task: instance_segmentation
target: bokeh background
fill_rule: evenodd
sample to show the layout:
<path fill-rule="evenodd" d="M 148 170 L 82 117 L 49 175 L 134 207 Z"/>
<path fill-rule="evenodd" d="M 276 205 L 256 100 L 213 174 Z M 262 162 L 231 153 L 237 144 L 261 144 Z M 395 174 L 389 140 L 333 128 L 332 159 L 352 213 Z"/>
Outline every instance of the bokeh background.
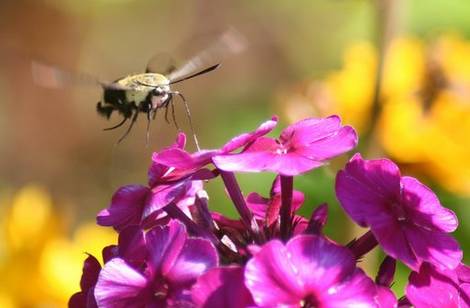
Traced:
<path fill-rule="evenodd" d="M 179 0 L 167 1 L 123 0 L 1 0 L 0 9 L 0 307 L 62 307 L 77 289 L 85 252 L 100 255 L 100 248 L 117 240 L 113 231 L 94 225 L 96 212 L 107 206 L 113 193 L 120 185 L 145 182 L 152 152 L 172 143 L 176 135 L 175 127 L 165 123 L 161 116 L 153 123 L 150 146 L 145 145 L 145 121 L 140 121 L 122 144 L 114 146 L 122 131 L 103 132 L 102 128 L 118 121 L 116 117 L 109 122 L 95 114 L 95 106 L 101 95 L 100 88 L 74 85 L 59 89 L 46 89 L 34 84 L 31 75 L 31 60 L 39 60 L 78 72 L 87 72 L 108 80 L 143 71 L 149 59 L 156 54 L 164 52 L 181 61 L 200 46 L 199 39 L 233 26 L 246 37 L 248 44 L 245 52 L 226 59 L 219 70 L 176 87 L 189 99 L 194 122 L 202 147 L 214 149 L 236 134 L 250 130 L 274 114 L 279 115 L 283 126 L 304 117 L 339 114 L 345 123 L 353 125 L 361 135 L 359 149 L 366 158 L 389 157 L 399 163 L 404 174 L 416 176 L 436 191 L 444 205 L 457 212 L 461 224 L 456 234 L 465 252 L 470 249 L 470 151 L 470 3 L 466 0 L 263 0 L 255 1 Z M 348 157 L 342 157 L 324 168 L 295 179 L 295 188 L 304 192 L 307 198 L 302 212 L 307 216 L 314 206 L 326 201 L 331 206 L 326 233 L 343 244 L 366 231 L 354 227 L 342 212 L 334 196 L 334 175 Z M 267 195 L 274 175 L 239 175 L 244 193 L 255 191 Z M 235 212 L 226 197 L 221 183 L 217 180 L 208 185 L 212 208 L 235 217 Z M 381 257 L 379 252 L 362 263 L 372 275 Z M 401 267 L 394 288 L 399 295 L 403 294 L 402 277 L 406 277 L 407 271 Z M 179 123 L 189 132 L 183 109 L 177 107 Z"/>

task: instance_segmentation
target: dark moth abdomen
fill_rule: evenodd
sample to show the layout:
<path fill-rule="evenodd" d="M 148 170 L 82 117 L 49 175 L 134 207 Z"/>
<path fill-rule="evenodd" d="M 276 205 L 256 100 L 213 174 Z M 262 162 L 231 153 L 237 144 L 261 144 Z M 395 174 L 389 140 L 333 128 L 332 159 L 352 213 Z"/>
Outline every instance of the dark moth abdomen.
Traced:
<path fill-rule="evenodd" d="M 97 112 L 101 115 L 109 119 L 112 113 L 116 111 L 120 114 L 125 118 L 131 117 L 134 111 L 141 112 L 148 112 L 151 105 L 151 100 L 153 95 L 151 91 L 145 92 L 136 92 L 131 90 L 113 89 L 104 89 L 103 96 L 103 100 L 97 104 Z"/>

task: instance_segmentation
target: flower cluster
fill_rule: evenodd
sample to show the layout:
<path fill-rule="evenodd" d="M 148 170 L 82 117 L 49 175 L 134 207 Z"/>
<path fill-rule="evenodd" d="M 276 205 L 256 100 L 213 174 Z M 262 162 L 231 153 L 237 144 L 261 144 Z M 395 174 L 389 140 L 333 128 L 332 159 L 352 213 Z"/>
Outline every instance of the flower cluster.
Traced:
<path fill-rule="evenodd" d="M 277 139 L 265 136 L 278 124 L 275 117 L 259 126 L 256 130 L 233 138 L 219 149 L 203 150 L 193 153 L 185 151 L 185 135 L 179 134 L 175 143 L 152 156 L 148 185 L 128 185 L 117 190 L 109 206 L 97 215 L 98 225 L 113 227 L 119 234 L 118 244 L 103 248 L 103 267 L 92 254 L 86 259 L 80 284 L 81 291 L 71 296 L 70 307 L 345 307 L 407 307 L 470 306 L 470 268 L 461 263 L 462 251 L 457 242 L 449 233 L 457 228 L 457 220 L 453 212 L 443 207 L 433 192 L 416 179 L 401 175 L 397 166 L 388 159 L 365 160 L 357 153 L 336 176 L 336 194 L 341 205 L 354 222 L 371 230 L 346 245 L 336 243 L 322 232 L 328 216 L 328 204 L 319 205 L 308 219 L 297 214 L 305 199 L 302 192 L 294 190 L 294 177 L 322 166 L 332 158 L 352 150 L 357 144 L 357 135 L 352 127 L 342 125 L 338 116 L 303 120 L 285 128 Z M 210 209 L 203 183 L 220 177 L 240 219 L 230 219 Z M 243 196 L 233 172 L 271 172 L 276 174 L 269 196 L 265 197 L 255 192 Z M 378 244 L 386 255 L 374 280 L 368 277 L 357 262 Z M 391 290 L 397 260 L 402 262 L 412 270 L 404 297 L 398 300 Z"/>

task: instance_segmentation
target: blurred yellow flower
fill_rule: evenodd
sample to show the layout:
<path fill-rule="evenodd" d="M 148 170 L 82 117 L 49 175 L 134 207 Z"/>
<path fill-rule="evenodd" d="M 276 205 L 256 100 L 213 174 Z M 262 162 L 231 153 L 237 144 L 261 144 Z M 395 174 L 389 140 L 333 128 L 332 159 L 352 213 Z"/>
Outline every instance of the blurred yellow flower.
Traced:
<path fill-rule="evenodd" d="M 377 60 L 375 55 L 373 45 L 366 43 L 360 43 L 347 50 L 344 56 L 344 66 L 342 70 L 334 72 L 327 76 L 325 82 L 312 82 L 297 89 L 287 91 L 280 100 L 284 105 L 289 121 L 294 122 L 308 116 L 323 116 L 331 114 L 340 114 L 344 122 L 352 125 L 357 129 L 361 131 L 367 124 L 373 93 L 374 72 Z"/>
<path fill-rule="evenodd" d="M 454 35 L 446 35 L 429 44 L 413 38 L 397 38 L 391 42 L 385 55 L 380 98 L 382 111 L 378 120 L 377 135 L 384 150 L 394 159 L 417 171 L 426 175 L 450 191 L 464 195 L 470 195 L 470 115 L 470 43 Z M 378 59 L 376 51 L 370 43 L 359 43 L 350 47 L 345 53 L 343 66 L 339 71 L 330 73 L 323 81 L 310 82 L 293 95 L 285 96 L 280 100 L 290 120 L 295 121 L 302 117 L 315 115 L 324 116 L 335 113 L 341 115 L 345 123 L 351 124 L 360 132 L 364 132 L 371 122 L 371 113 Z"/>
<path fill-rule="evenodd" d="M 79 282 L 81 274 L 82 265 L 86 251 L 100 257 L 102 247 L 116 242 L 116 234 L 111 230 L 96 226 L 94 222 L 81 225 L 77 228 L 72 237 L 68 237 L 64 216 L 53 205 L 52 199 L 45 189 L 36 185 L 28 185 L 13 194 L 13 198 L 1 200 L 2 218 L 0 223 L 2 242 L 0 257 L 0 307 L 64 307 L 72 294 L 79 290 Z"/>

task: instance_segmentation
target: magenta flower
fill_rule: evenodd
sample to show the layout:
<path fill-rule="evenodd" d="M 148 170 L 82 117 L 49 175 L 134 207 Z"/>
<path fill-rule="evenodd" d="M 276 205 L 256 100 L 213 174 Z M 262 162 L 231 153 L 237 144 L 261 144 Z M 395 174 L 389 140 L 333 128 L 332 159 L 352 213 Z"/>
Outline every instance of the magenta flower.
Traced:
<path fill-rule="evenodd" d="M 277 124 L 277 117 L 273 116 L 272 119 L 261 124 L 258 128 L 251 132 L 242 134 L 235 137 L 230 140 L 220 149 L 206 150 L 202 150 L 191 154 L 185 151 L 183 147 L 173 146 L 153 155 L 153 163 L 163 166 L 172 167 L 178 170 L 186 170 L 194 171 L 199 169 L 212 162 L 212 157 L 219 154 L 227 154 L 251 143 L 260 137 L 265 135 L 274 129 Z"/>
<path fill-rule="evenodd" d="M 254 306 L 254 303 L 251 294 L 244 284 L 244 271 L 242 267 L 237 267 L 233 266 L 229 267 L 213 268 L 200 277 L 197 282 L 193 287 L 192 292 L 192 297 L 195 304 L 199 307 L 209 308 L 214 307 L 234 308 Z"/>
<path fill-rule="evenodd" d="M 357 143 L 357 135 L 353 128 L 349 126 L 341 126 L 339 116 L 332 116 L 322 119 L 317 119 L 311 118 L 296 123 L 288 127 L 283 131 L 278 139 L 263 137 L 258 138 L 246 146 L 242 152 L 237 154 L 224 154 L 213 157 L 214 164 L 220 169 L 226 171 L 233 171 L 254 172 L 269 171 L 288 176 L 294 176 L 324 165 L 327 160 L 344 153 L 355 147 Z"/>
<path fill-rule="evenodd" d="M 195 194 L 202 189 L 202 180 L 206 180 L 214 177 L 213 173 L 206 169 L 196 170 L 179 170 L 154 162 L 148 170 L 149 186 L 139 185 L 127 185 L 119 188 L 113 196 L 109 207 L 100 211 L 97 217 L 98 224 L 104 226 L 113 226 L 116 230 L 120 231 L 128 226 L 135 225 L 141 225 L 147 229 L 156 224 L 162 224 L 170 219 L 163 210 L 167 205 L 173 202 L 186 214 L 190 216 L 188 207 L 194 204 Z M 169 151 L 172 149 L 183 149 L 185 144 L 186 138 L 184 134 L 180 133 L 173 145 L 163 151 Z"/>
<path fill-rule="evenodd" d="M 145 265 L 138 268 L 131 266 L 124 258 L 116 257 L 106 263 L 100 273 L 94 292 L 98 307 L 164 307 L 169 305 L 181 306 L 191 300 L 190 289 L 198 277 L 209 269 L 218 265 L 218 257 L 214 247 L 208 240 L 197 238 L 188 238 L 185 226 L 176 221 L 171 221 L 167 226 L 154 228 L 145 234 L 146 249 L 148 253 Z"/>
<path fill-rule="evenodd" d="M 148 171 L 148 183 L 150 187 L 155 186 L 162 183 L 167 183 L 166 177 L 171 169 L 167 166 L 163 165 L 153 161 L 156 154 L 155 152 L 152 156 L 152 163 Z M 164 151 L 174 149 L 184 149 L 186 142 L 186 137 L 184 133 L 178 133 L 177 137 L 174 144 L 161 151 Z"/>
<path fill-rule="evenodd" d="M 192 181 L 190 177 L 172 184 L 164 184 L 158 185 L 152 188 L 140 185 L 129 185 L 121 187 L 113 196 L 109 207 L 100 211 L 97 216 L 97 221 L 99 225 L 106 226 L 112 226 L 119 231 L 123 230 L 125 227 L 133 225 L 141 225 L 146 228 L 150 228 L 154 225 L 164 223 L 170 219 L 164 211 L 165 207 L 171 203 L 177 204 L 183 212 L 190 216 L 188 207 L 194 203 L 195 195 L 202 187 L 202 181 Z"/>
<path fill-rule="evenodd" d="M 122 230 L 127 226 L 140 224 L 142 218 L 142 214 L 150 189 L 141 185 L 128 185 L 119 188 L 113 196 L 109 207 L 100 211 L 97 216 L 97 224 L 103 226 L 112 226 L 118 231 Z"/>
<path fill-rule="evenodd" d="M 82 307 L 90 308 L 97 307 L 97 305 L 94 296 L 94 288 L 97 281 L 101 266 L 98 260 L 92 255 L 88 255 L 87 259 L 84 262 L 82 276 L 80 282 L 80 287 L 81 291 L 74 294 L 70 299 L 68 305 L 71 308 L 84 308 Z"/>
<path fill-rule="evenodd" d="M 409 283 L 406 289 L 406 296 L 411 303 L 417 308 L 426 307 L 426 308 L 459 307 L 470 307 L 470 284 L 469 277 L 461 274 L 459 268 L 466 266 L 460 265 L 457 270 L 443 269 L 440 270 L 428 263 L 423 263 L 420 268 L 419 272 L 411 272 L 409 279 Z"/>
<path fill-rule="evenodd" d="M 361 269 L 357 268 L 352 254 L 346 249 L 320 236 L 310 235 L 298 235 L 285 244 L 275 239 L 265 244 L 253 258 L 247 263 L 245 273 L 245 283 L 252 295 L 256 304 L 265 307 L 271 307 L 283 305 L 295 307 L 376 307 L 375 297 L 376 293 L 376 287 L 372 280 L 365 275 Z"/>
<path fill-rule="evenodd" d="M 348 214 L 355 222 L 364 227 L 369 227 L 378 242 L 388 255 L 400 260 L 414 270 L 418 270 L 421 264 L 425 261 L 432 263 L 439 267 L 454 268 L 459 264 L 462 257 L 462 252 L 456 240 L 448 233 L 454 231 L 458 224 L 456 216 L 452 211 L 442 207 L 436 195 L 427 187 L 414 178 L 406 176 L 402 177 L 398 168 L 392 161 L 386 159 L 374 160 L 365 160 L 357 153 L 349 162 L 344 169 L 339 172 L 336 179 L 336 194 L 342 206 Z"/>

